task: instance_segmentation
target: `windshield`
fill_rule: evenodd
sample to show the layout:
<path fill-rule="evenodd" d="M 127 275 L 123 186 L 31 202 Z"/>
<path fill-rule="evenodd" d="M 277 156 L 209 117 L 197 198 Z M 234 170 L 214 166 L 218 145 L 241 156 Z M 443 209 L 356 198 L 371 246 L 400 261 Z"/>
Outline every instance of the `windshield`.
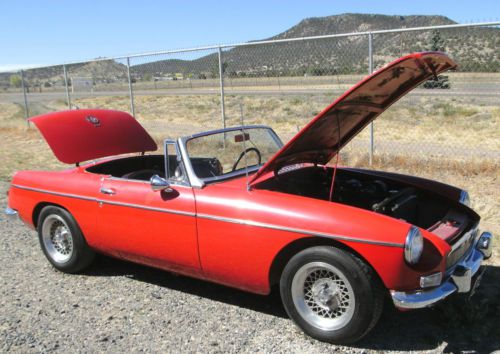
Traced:
<path fill-rule="evenodd" d="M 195 137 L 187 141 L 186 148 L 194 171 L 198 178 L 208 180 L 212 179 L 217 181 L 221 177 L 227 177 L 238 174 L 244 171 L 246 165 L 252 172 L 263 164 L 279 150 L 282 144 L 278 137 L 270 128 L 260 127 L 247 127 L 247 128 L 214 132 L 214 133 Z"/>

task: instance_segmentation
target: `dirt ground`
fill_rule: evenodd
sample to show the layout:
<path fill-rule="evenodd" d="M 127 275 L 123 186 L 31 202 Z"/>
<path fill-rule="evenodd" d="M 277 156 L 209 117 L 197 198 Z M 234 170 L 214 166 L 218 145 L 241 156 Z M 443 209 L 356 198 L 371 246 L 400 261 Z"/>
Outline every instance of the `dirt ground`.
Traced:
<path fill-rule="evenodd" d="M 359 353 L 412 351 L 422 353 L 460 352 L 475 353 L 489 353 L 500 349 L 500 328 L 497 322 L 500 305 L 500 267 L 491 263 L 487 266 L 480 286 L 471 299 L 455 296 L 434 308 L 408 312 L 397 312 L 388 300 L 380 321 L 373 331 L 360 342 L 348 347 L 322 343 L 305 336 L 287 317 L 276 290 L 269 296 L 260 296 L 142 266 L 100 256 L 90 269 L 80 275 L 69 275 L 58 272 L 52 268 L 41 252 L 36 233 L 19 222 L 7 220 L 2 213 L 0 217 L 0 319 L 0 352 L 31 353 L 47 352 L 62 353 L 81 351 L 92 352 L 200 352 L 219 353 L 224 352 Z M 0 208 L 6 207 L 5 193 L 9 183 L 0 182 Z"/>

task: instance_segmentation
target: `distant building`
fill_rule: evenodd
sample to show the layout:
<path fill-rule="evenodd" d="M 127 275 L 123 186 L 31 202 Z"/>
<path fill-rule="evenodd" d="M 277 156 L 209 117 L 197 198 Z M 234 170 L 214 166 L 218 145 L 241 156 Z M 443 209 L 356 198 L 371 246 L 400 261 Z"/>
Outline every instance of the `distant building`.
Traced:
<path fill-rule="evenodd" d="M 154 79 L 154 81 L 170 81 L 175 80 L 175 78 L 171 76 L 156 76 L 152 79 Z"/>

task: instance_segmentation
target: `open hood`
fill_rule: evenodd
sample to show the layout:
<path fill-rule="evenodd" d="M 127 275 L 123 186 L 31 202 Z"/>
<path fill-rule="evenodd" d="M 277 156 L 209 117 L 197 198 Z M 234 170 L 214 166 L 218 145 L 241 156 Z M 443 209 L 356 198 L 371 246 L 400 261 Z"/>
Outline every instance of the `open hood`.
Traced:
<path fill-rule="evenodd" d="M 28 119 L 35 124 L 40 131 L 55 155 L 62 162 L 71 164 L 103 157 L 136 152 L 155 151 L 157 146 L 153 139 L 133 117 L 127 113 L 119 111 L 91 109 L 82 109 L 56 112 L 42 115 Z"/>
<path fill-rule="evenodd" d="M 456 66 L 454 62 L 445 54 L 437 52 L 424 52 L 411 54 L 400 58 L 387 65 L 365 78 L 338 98 L 321 112 L 271 158 L 252 178 L 251 184 L 256 184 L 262 175 L 278 170 L 283 166 L 301 163 L 326 164 L 335 156 L 337 152 L 362 130 L 366 126 L 401 97 L 424 81 Z"/>

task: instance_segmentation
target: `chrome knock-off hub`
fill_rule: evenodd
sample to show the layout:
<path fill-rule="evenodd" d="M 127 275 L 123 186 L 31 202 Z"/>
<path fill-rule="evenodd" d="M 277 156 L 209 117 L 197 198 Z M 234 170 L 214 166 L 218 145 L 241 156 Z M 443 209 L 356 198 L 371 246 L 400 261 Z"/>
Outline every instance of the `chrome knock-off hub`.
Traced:
<path fill-rule="evenodd" d="M 340 289 L 336 285 L 331 279 L 320 279 L 313 284 L 312 289 L 312 295 L 315 302 L 323 308 L 327 310 L 335 310 L 339 307 L 340 303 Z"/>

